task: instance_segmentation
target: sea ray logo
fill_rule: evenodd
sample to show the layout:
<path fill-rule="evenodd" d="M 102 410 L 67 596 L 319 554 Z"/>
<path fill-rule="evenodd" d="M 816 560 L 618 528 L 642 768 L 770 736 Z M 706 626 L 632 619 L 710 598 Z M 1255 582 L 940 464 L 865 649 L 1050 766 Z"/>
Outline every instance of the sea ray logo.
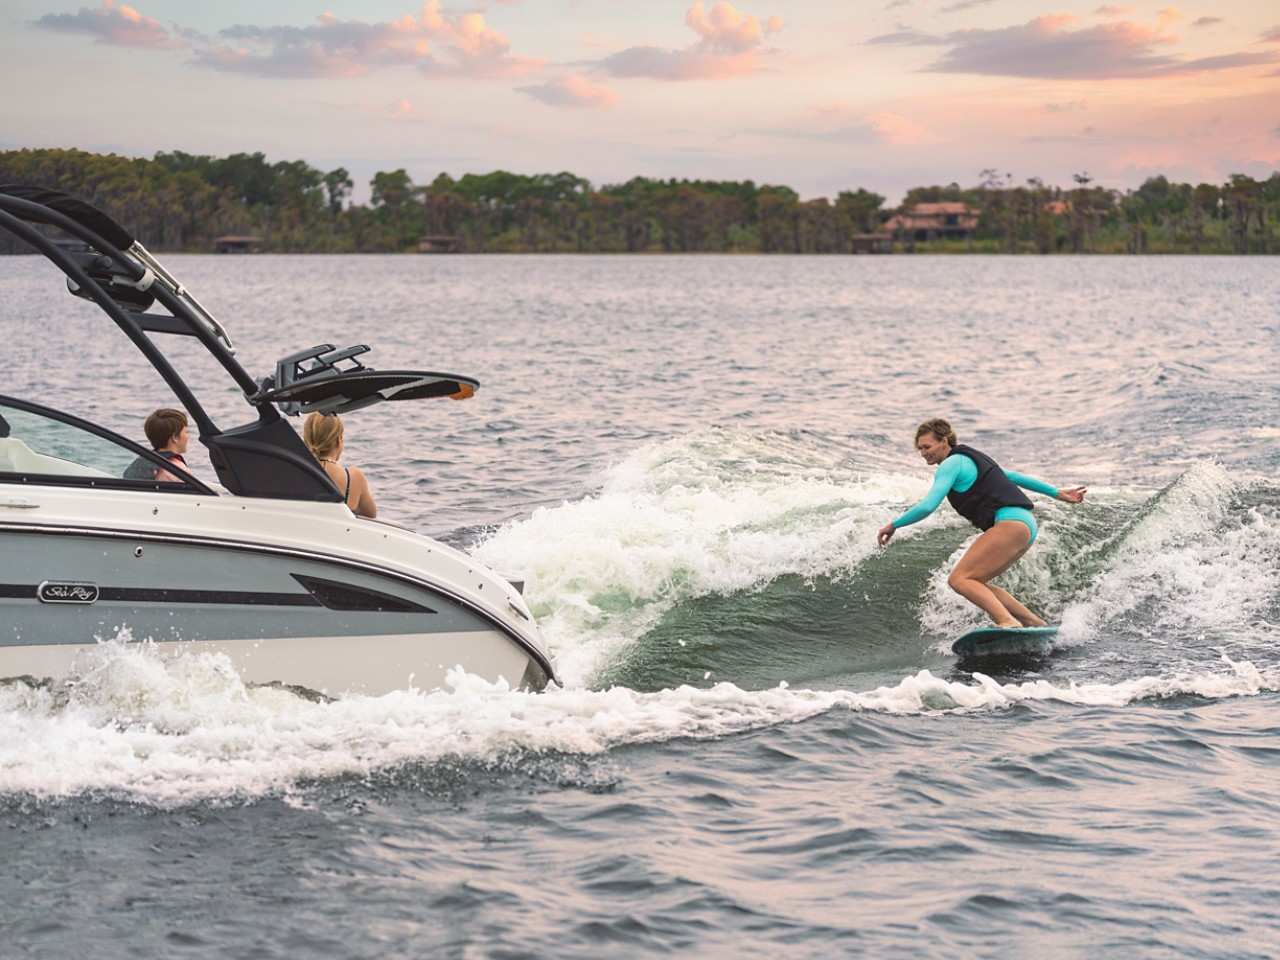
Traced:
<path fill-rule="evenodd" d="M 91 604 L 97 601 L 100 592 L 97 584 L 86 582 L 43 581 L 37 588 L 37 598 L 44 603 L 58 603 Z"/>

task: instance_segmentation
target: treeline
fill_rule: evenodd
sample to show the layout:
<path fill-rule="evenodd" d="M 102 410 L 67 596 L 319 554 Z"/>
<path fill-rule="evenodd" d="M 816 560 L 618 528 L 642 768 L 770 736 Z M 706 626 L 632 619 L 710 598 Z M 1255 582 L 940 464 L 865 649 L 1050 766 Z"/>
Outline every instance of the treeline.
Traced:
<path fill-rule="evenodd" d="M 980 212 L 974 237 L 964 241 L 964 248 L 989 252 L 1160 253 L 1280 253 L 1280 170 L 1263 180 L 1233 173 L 1225 183 L 1177 183 L 1161 175 L 1150 177 L 1138 188 L 1122 192 L 1097 186 L 1087 174 L 1076 174 L 1071 189 L 1049 186 L 1037 177 L 1016 185 L 1011 175 L 983 169 L 978 187 L 967 188 L 951 185 L 914 188 L 906 194 L 901 211 L 926 202 L 961 201 Z M 931 248 L 956 249 L 956 243 L 944 241 Z"/>
<path fill-rule="evenodd" d="M 790 187 L 728 181 L 637 179 L 598 187 L 570 173 L 525 176 L 502 171 L 454 178 L 442 173 L 429 184 L 415 184 L 403 168 L 374 174 L 369 205 L 351 203 L 354 182 L 344 168 L 323 172 L 302 161 L 270 162 L 260 153 L 214 157 L 167 151 L 145 159 L 58 149 L 0 151 L 0 180 L 61 189 L 88 200 L 122 222 L 155 251 L 209 252 L 220 235 L 259 236 L 261 250 L 277 252 L 394 252 L 416 250 L 424 237 L 461 252 L 664 252 L 849 253 L 869 245 L 909 251 L 1041 252 L 1191 252 L 1280 253 L 1280 170 L 1263 181 L 1238 174 L 1223 183 L 1179 184 L 1157 175 L 1133 191 L 1108 190 L 1079 174 L 1069 189 L 983 170 L 976 186 L 947 185 L 912 188 L 898 209 L 885 208 L 885 197 L 863 189 L 840 192 L 834 199 L 802 200 Z M 963 237 L 922 236 L 892 216 L 924 202 L 961 201 L 977 213 L 976 228 Z M 18 252 L 19 242 L 0 236 L 0 252 Z"/>

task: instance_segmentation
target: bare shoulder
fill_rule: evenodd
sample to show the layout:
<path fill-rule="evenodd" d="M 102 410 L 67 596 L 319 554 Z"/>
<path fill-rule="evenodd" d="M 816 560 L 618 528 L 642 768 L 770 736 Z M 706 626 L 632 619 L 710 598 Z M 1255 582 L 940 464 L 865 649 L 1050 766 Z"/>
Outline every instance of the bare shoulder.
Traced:
<path fill-rule="evenodd" d="M 369 482 L 363 470 L 353 465 L 350 470 L 353 491 L 362 492 L 367 492 L 371 490 Z"/>

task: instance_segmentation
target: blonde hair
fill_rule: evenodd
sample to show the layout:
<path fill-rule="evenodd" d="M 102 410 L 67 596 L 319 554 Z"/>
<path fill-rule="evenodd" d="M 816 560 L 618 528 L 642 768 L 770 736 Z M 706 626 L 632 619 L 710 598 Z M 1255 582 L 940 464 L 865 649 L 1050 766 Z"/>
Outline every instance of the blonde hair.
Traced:
<path fill-rule="evenodd" d="M 334 414 L 311 413 L 305 420 L 303 428 L 303 441 L 316 459 L 333 459 L 332 455 L 336 453 L 342 441 L 344 432 L 343 424 L 339 416 Z"/>
<path fill-rule="evenodd" d="M 916 443 L 924 435 L 931 434 L 939 440 L 945 440 L 950 447 L 955 447 L 958 443 L 956 435 L 949 422 L 941 418 L 935 418 L 924 421 L 917 427 L 915 435 Z"/>

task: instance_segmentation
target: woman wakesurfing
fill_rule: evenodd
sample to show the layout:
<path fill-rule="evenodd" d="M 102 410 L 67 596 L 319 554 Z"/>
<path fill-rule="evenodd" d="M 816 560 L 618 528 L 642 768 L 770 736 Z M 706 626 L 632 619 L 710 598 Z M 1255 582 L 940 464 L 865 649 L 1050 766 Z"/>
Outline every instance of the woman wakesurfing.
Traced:
<path fill-rule="evenodd" d="M 878 531 L 878 545 L 886 547 L 898 528 L 921 521 L 938 508 L 944 496 L 958 512 L 983 532 L 968 549 L 948 578 L 948 586 L 981 609 L 1001 628 L 1042 627 L 1046 622 L 1001 588 L 989 584 L 1028 551 L 1037 537 L 1037 526 L 1032 513 L 1033 504 L 1019 486 L 1073 505 L 1083 501 L 1087 487 L 1058 489 L 1041 480 L 1001 468 L 994 460 L 977 450 L 959 443 L 950 424 L 944 419 L 930 419 L 918 426 L 914 445 L 928 465 L 939 465 L 929 493 L 917 504 Z"/>

